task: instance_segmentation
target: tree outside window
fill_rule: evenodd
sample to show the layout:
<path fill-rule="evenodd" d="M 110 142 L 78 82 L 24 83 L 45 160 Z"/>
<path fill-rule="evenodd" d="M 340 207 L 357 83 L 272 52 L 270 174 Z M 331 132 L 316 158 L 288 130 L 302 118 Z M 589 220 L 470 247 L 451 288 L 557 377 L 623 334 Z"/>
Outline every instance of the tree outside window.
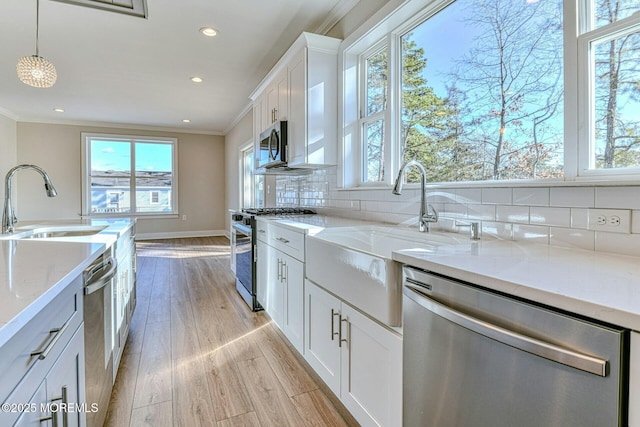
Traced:
<path fill-rule="evenodd" d="M 561 177 L 563 168 L 563 132 L 562 1 L 558 0 L 532 3 L 508 0 L 458 0 L 401 37 L 402 58 L 401 93 L 402 100 L 400 150 L 404 160 L 415 158 L 425 165 L 429 180 L 438 182 Z M 415 172 L 407 177 L 409 182 L 417 182 Z"/>

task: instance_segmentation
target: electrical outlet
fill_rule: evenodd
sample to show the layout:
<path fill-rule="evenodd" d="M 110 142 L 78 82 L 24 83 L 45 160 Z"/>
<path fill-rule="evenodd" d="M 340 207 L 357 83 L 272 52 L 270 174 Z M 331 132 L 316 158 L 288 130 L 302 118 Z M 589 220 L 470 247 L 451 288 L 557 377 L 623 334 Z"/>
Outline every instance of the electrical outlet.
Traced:
<path fill-rule="evenodd" d="M 182 220 L 185 221 L 187 220 L 187 215 L 185 214 L 182 215 Z"/>
<path fill-rule="evenodd" d="M 631 225 L 631 214 L 630 210 L 606 209 L 588 209 L 588 230 L 622 233 L 630 233 Z"/>

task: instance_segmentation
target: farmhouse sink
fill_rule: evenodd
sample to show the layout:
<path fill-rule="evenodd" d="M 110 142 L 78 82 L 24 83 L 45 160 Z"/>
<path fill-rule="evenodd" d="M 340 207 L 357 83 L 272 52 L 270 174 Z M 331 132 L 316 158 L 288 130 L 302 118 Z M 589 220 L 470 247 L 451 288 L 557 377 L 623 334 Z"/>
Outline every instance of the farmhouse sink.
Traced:
<path fill-rule="evenodd" d="M 333 227 L 308 236 L 305 243 L 306 277 L 381 322 L 390 326 L 401 326 L 402 304 L 401 265 L 391 259 L 392 251 L 417 248 L 423 251 L 435 250 L 438 246 L 459 243 L 465 240 L 454 233 L 421 233 L 400 228 L 377 226 Z"/>
<path fill-rule="evenodd" d="M 0 239 L 40 239 L 59 238 L 85 236 L 91 236 L 99 233 L 108 227 L 106 226 L 77 225 L 73 226 L 62 226 L 40 227 L 23 231 L 19 231 L 15 233 L 6 235 L 1 235 Z"/>

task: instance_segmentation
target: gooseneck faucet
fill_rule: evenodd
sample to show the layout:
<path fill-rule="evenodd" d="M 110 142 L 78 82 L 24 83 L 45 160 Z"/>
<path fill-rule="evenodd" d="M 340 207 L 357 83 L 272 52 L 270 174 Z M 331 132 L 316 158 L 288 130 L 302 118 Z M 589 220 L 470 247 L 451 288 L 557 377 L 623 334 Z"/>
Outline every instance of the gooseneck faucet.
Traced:
<path fill-rule="evenodd" d="M 23 169 L 30 169 L 34 170 L 40 174 L 44 181 L 45 190 L 48 197 L 54 197 L 58 194 L 47 173 L 41 168 L 35 165 L 27 164 L 23 164 L 14 167 L 7 172 L 5 179 L 5 186 L 4 205 L 2 225 L 2 234 L 11 233 L 14 231 L 14 225 L 18 222 L 14 212 L 11 199 L 12 191 L 12 179 L 16 172 Z"/>
<path fill-rule="evenodd" d="M 429 232 L 429 223 L 438 221 L 438 213 L 434 208 L 426 203 L 425 196 L 426 176 L 426 172 L 424 168 L 417 160 L 413 159 L 404 163 L 400 169 L 396 179 L 394 188 L 392 189 L 393 194 L 400 195 L 402 191 L 403 182 L 402 178 L 405 171 L 408 167 L 413 166 L 419 170 L 421 177 L 421 196 L 419 216 L 419 232 Z"/>

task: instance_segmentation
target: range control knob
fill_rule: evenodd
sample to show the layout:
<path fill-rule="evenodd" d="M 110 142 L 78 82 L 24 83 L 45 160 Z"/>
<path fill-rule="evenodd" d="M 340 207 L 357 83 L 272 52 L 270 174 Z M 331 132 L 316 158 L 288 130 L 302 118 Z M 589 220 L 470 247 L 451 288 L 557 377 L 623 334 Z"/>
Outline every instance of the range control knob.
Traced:
<path fill-rule="evenodd" d="M 232 220 L 235 221 L 242 221 L 243 219 L 244 218 L 242 214 L 233 214 L 232 216 Z"/>

